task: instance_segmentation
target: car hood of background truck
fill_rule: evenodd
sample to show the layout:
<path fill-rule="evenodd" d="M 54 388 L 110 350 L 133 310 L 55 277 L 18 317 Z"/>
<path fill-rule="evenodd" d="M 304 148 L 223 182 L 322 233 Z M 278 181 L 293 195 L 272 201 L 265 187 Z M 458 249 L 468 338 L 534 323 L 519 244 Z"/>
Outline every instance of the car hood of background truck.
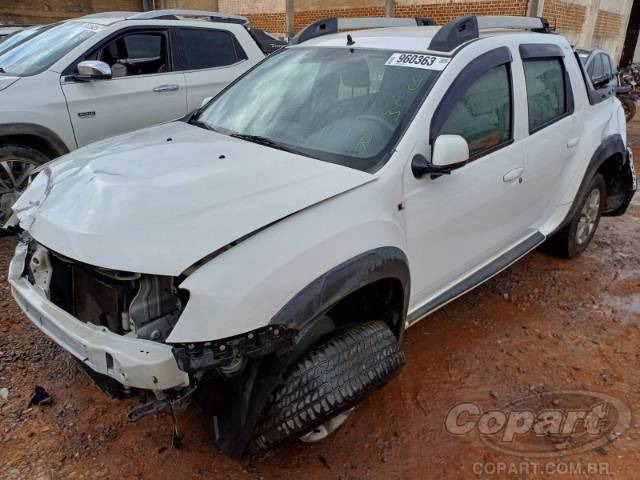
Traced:
<path fill-rule="evenodd" d="M 181 122 L 160 125 L 89 145 L 48 164 L 13 207 L 21 226 L 37 241 L 59 254 L 90 265 L 116 270 L 176 276 L 202 258 L 240 238 L 300 210 L 373 180 L 374 176 L 368 173 L 240 140 Z"/>

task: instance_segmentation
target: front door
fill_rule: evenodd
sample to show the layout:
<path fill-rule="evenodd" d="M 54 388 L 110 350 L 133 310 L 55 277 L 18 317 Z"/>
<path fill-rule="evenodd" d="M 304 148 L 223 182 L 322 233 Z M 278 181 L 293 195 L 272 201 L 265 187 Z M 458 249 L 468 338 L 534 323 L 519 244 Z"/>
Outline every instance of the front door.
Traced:
<path fill-rule="evenodd" d="M 470 160 L 466 165 L 438 178 L 414 178 L 409 169 L 405 178 L 405 196 L 407 240 L 412 278 L 411 309 L 415 310 L 529 234 L 526 221 L 519 215 L 524 169 L 522 150 L 519 142 L 514 142 L 513 123 L 513 91 L 511 69 L 511 56 L 505 46 L 502 55 L 490 55 L 483 57 L 470 69 L 463 70 L 442 101 L 444 108 L 438 108 L 432 122 L 431 140 L 442 134 L 455 134 L 464 137 L 469 144 Z M 478 65 L 484 65 L 486 70 L 478 72 Z"/>
<path fill-rule="evenodd" d="M 130 31 L 108 41 L 83 59 L 103 61 L 111 66 L 113 78 L 106 80 L 84 82 L 74 81 L 71 76 L 62 77 L 61 86 L 66 99 L 78 146 L 82 146 L 94 141 L 177 118 L 187 113 L 185 75 L 180 72 L 173 72 L 168 53 L 168 33 L 162 30 L 146 30 L 142 31 Z"/>

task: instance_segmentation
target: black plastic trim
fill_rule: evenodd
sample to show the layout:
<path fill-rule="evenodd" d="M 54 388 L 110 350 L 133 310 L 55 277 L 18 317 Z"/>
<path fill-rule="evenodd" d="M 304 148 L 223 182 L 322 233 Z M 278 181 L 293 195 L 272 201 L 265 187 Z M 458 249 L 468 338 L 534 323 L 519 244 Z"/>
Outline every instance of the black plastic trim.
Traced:
<path fill-rule="evenodd" d="M 8 137 L 24 135 L 32 136 L 41 139 L 55 156 L 53 158 L 69 153 L 70 150 L 60 137 L 56 133 L 49 129 L 39 125 L 27 123 L 12 123 L 8 124 L 0 124 L 0 137 Z"/>
<path fill-rule="evenodd" d="M 459 100 L 480 76 L 497 66 L 511 63 L 513 59 L 509 47 L 500 47 L 483 54 L 471 61 L 462 71 L 449 87 L 447 91 L 441 100 L 432 117 L 430 128 L 430 143 L 432 144 L 439 134 L 447 119 Z M 511 85 L 512 95 L 513 98 L 513 85 Z M 512 117 L 513 115 L 513 104 L 512 106 Z"/>
<path fill-rule="evenodd" d="M 312 282 L 292 298 L 270 321 L 270 325 L 282 325 L 290 329 L 303 330 L 312 322 L 348 295 L 365 286 L 379 280 L 391 278 L 400 281 L 404 292 L 403 313 L 395 334 L 400 337 L 402 333 L 403 322 L 408 306 L 410 287 L 410 276 L 408 260 L 404 252 L 395 247 L 382 247 L 361 254 L 335 267 Z"/>
<path fill-rule="evenodd" d="M 479 31 L 478 22 L 476 16 L 462 16 L 450 21 L 440 28 L 436 34 L 432 39 L 429 46 L 429 51 L 450 52 L 462 44 L 479 37 Z"/>
<path fill-rule="evenodd" d="M 520 55 L 523 60 L 535 58 L 564 57 L 564 54 L 562 50 L 558 45 L 552 44 L 520 44 L 519 49 Z"/>
<path fill-rule="evenodd" d="M 538 231 L 516 246 L 484 267 L 450 288 L 410 314 L 408 319 L 410 326 L 414 323 L 488 280 L 514 263 L 539 245 L 545 240 L 545 236 Z"/>
<path fill-rule="evenodd" d="M 282 325 L 297 332 L 290 350 L 279 354 L 270 355 L 259 360 L 250 362 L 240 376 L 234 379 L 230 387 L 229 397 L 235 400 L 214 418 L 214 430 L 215 442 L 227 455 L 238 458 L 243 454 L 261 414 L 273 390 L 278 386 L 285 371 L 319 340 L 335 329 L 333 321 L 324 313 L 340 299 L 359 288 L 382 278 L 396 278 L 402 283 L 404 290 L 403 314 L 399 320 L 403 329 L 409 300 L 410 278 L 407 256 L 399 249 L 394 247 L 382 247 L 361 254 L 332 269 L 311 283 L 290 300 L 271 320 L 270 325 Z"/>
<path fill-rule="evenodd" d="M 620 134 L 614 134 L 607 137 L 603 140 L 598 148 L 594 153 L 590 161 L 574 199 L 572 205 L 564 219 L 554 232 L 559 230 L 569 223 L 575 216 L 580 206 L 580 201 L 584 196 L 591 180 L 605 161 L 613 156 L 618 154 L 624 156 L 621 158 L 628 158 L 627 150 Z"/>

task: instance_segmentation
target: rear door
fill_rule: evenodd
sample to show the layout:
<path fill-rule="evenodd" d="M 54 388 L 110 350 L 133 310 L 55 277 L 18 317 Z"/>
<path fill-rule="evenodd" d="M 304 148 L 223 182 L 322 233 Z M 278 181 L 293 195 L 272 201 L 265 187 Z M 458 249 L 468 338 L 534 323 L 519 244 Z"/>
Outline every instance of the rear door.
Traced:
<path fill-rule="evenodd" d="M 520 54 L 522 61 L 525 81 L 528 118 L 528 137 L 523 140 L 523 149 L 525 157 L 526 181 L 523 193 L 526 206 L 522 213 L 535 229 L 548 219 L 553 209 L 557 206 L 563 175 L 571 165 L 581 139 L 581 125 L 580 116 L 575 114 L 575 106 L 571 80 L 566 65 L 567 61 L 576 61 L 572 56 L 571 50 L 564 50 L 559 45 L 528 44 L 520 45 Z M 602 61 L 598 59 L 595 69 L 602 69 Z"/>
<path fill-rule="evenodd" d="M 128 29 L 108 39 L 75 63 L 67 73 L 77 72 L 77 62 L 84 60 L 99 60 L 109 64 L 112 70 L 112 79 L 86 82 L 75 81 L 71 75 L 63 75 L 62 84 L 77 141 L 79 146 L 101 139 L 177 118 L 187 113 L 185 79 L 183 73 L 174 71 L 170 51 L 170 34 L 165 28 L 146 29 Z"/>
<path fill-rule="evenodd" d="M 183 71 L 186 79 L 188 110 L 191 111 L 200 107 L 203 99 L 217 95 L 221 90 L 251 67 L 247 54 L 243 49 L 240 43 L 232 32 L 221 29 L 189 27 L 181 27 L 176 29 L 176 68 Z"/>

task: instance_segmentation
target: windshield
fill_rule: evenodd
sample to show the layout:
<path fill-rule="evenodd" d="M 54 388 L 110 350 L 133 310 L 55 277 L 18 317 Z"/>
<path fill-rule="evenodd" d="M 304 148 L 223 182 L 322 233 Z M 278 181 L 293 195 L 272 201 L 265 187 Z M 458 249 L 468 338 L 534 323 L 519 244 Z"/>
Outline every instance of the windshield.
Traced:
<path fill-rule="evenodd" d="M 319 159 L 363 170 L 371 169 L 386 159 L 390 149 L 411 119 L 413 113 L 435 81 L 439 72 L 428 68 L 424 62 L 395 62 L 400 53 L 380 50 L 336 48 L 299 48 L 285 49 L 260 64 L 219 96 L 194 119 L 194 123 L 217 131 L 292 151 Z M 406 58 L 421 57 L 426 55 L 406 54 Z"/>
<path fill-rule="evenodd" d="M 11 35 L 4 41 L 0 45 L 0 54 L 4 53 L 18 44 L 33 36 L 40 30 L 45 27 L 39 26 L 35 27 L 30 27 L 15 33 Z"/>
<path fill-rule="evenodd" d="M 0 73 L 18 76 L 26 76 L 38 73 L 49 67 L 78 45 L 95 34 L 102 26 L 90 23 L 72 22 L 66 22 L 55 26 L 14 47 L 0 55 Z"/>

